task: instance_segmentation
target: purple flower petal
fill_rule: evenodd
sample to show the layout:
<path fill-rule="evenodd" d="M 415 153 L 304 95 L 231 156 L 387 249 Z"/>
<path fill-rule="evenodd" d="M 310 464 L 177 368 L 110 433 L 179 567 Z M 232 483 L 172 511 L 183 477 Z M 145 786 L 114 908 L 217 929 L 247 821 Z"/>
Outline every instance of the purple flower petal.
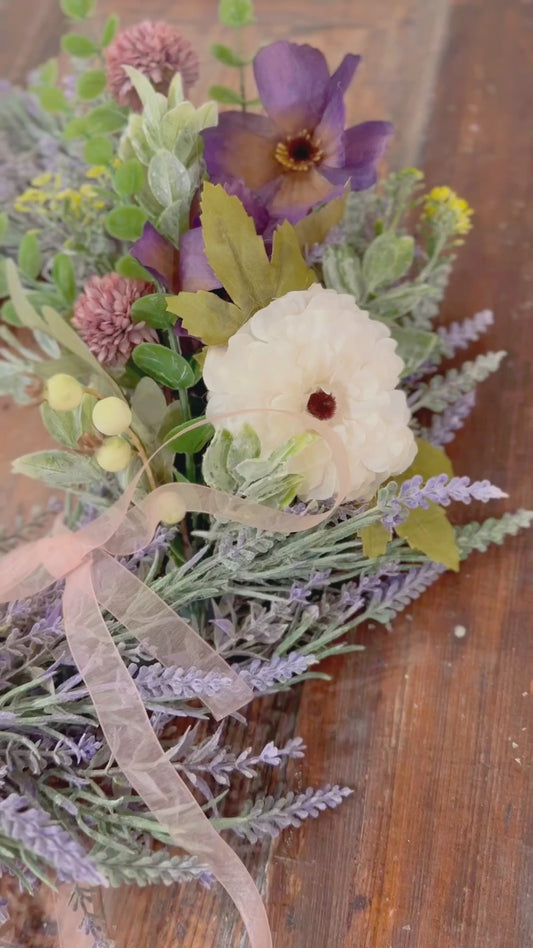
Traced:
<path fill-rule="evenodd" d="M 301 45 L 281 40 L 259 50 L 254 60 L 254 73 L 260 98 L 267 113 L 278 128 L 286 134 L 297 134 L 304 129 L 313 130 L 319 122 L 326 104 L 328 85 L 330 81 L 329 70 L 324 56 L 319 50 L 307 45 Z"/>
<path fill-rule="evenodd" d="M 375 163 L 384 153 L 394 130 L 391 123 L 383 121 L 367 121 L 346 130 L 344 142 L 345 148 L 345 166 L 356 167 L 369 163 Z"/>
<path fill-rule="evenodd" d="M 168 290 L 179 291 L 179 282 L 178 268 L 179 262 L 179 253 L 172 243 L 162 236 L 150 222 L 146 222 L 141 236 L 130 248 L 130 254 Z"/>
<path fill-rule="evenodd" d="M 185 232 L 182 236 L 180 242 L 179 276 L 181 288 L 186 291 L 195 292 L 199 290 L 210 290 L 221 286 L 208 261 L 205 251 L 202 228 L 198 227 Z"/>
<path fill-rule="evenodd" d="M 275 146 L 280 136 L 268 118 L 257 114 L 228 111 L 220 114 L 218 126 L 204 130 L 202 134 L 204 142 L 204 157 L 211 180 L 222 183 L 229 178 L 241 179 L 252 190 L 258 189 L 280 174 L 280 166 L 274 156 Z"/>
<path fill-rule="evenodd" d="M 327 94 L 328 98 L 338 91 L 343 95 L 347 90 L 360 63 L 362 57 L 352 54 L 347 54 L 335 72 L 331 77 L 329 81 Z"/>
<path fill-rule="evenodd" d="M 272 216 L 281 219 L 290 219 L 294 221 L 304 216 L 315 205 L 329 200 L 336 195 L 336 189 L 322 174 L 322 167 L 319 173 L 315 167 L 306 172 L 284 174 L 261 190 L 261 197 L 267 202 L 269 210 Z"/>
<path fill-rule="evenodd" d="M 340 167 L 345 164 L 344 137 L 344 129 L 346 114 L 342 93 L 339 91 L 329 99 L 320 122 L 315 131 L 314 140 L 320 143 L 320 148 L 323 155 L 323 162 L 326 166 L 335 167 Z"/>

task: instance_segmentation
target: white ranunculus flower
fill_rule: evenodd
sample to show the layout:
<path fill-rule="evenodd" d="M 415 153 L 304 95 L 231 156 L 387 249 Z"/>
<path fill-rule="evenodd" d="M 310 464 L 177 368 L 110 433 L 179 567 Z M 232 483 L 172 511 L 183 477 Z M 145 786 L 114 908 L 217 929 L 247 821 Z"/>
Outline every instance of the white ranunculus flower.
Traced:
<path fill-rule="evenodd" d="M 216 422 L 216 416 L 247 409 L 280 409 L 310 415 L 329 422 L 346 446 L 350 468 L 350 500 L 369 499 L 381 483 L 391 476 L 403 472 L 415 458 L 416 446 L 413 434 L 409 427 L 410 414 L 404 393 L 396 388 L 403 366 L 387 327 L 360 309 L 353 298 L 316 284 L 306 291 L 290 292 L 258 312 L 230 338 L 227 345 L 209 348 L 204 366 L 204 378 L 209 394 L 207 417 L 217 424 L 235 432 L 245 423 L 252 424 L 260 439 L 262 455 L 268 455 L 306 427 L 292 417 L 267 413 L 253 417 Z M 337 473 L 330 449 L 323 439 L 318 440 L 291 460 L 291 470 L 305 477 L 300 495 L 304 499 L 324 499 L 334 496 L 337 488 Z"/>

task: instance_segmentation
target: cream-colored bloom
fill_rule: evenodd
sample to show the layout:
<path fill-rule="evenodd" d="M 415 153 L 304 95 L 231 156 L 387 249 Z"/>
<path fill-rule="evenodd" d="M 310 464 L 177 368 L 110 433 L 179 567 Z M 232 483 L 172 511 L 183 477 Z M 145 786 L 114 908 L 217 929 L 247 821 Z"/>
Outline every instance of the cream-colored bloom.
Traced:
<path fill-rule="evenodd" d="M 223 346 L 210 348 L 204 364 L 204 378 L 209 394 L 207 417 L 217 425 L 235 431 L 245 423 L 252 424 L 260 439 L 262 455 L 268 455 L 292 436 L 305 430 L 305 423 L 281 414 L 267 413 L 217 422 L 217 416 L 246 409 L 277 409 L 311 415 L 329 422 L 346 447 L 350 470 L 350 499 L 364 500 L 370 498 L 380 484 L 390 476 L 404 472 L 416 454 L 415 440 L 409 426 L 410 415 L 404 393 L 396 388 L 403 366 L 387 327 L 360 310 L 351 296 L 315 285 L 308 290 L 291 292 L 259 311 Z M 335 495 L 337 484 L 337 472 L 330 448 L 323 439 L 319 440 L 291 460 L 291 470 L 304 476 L 301 494 L 304 499 L 325 499 Z"/>

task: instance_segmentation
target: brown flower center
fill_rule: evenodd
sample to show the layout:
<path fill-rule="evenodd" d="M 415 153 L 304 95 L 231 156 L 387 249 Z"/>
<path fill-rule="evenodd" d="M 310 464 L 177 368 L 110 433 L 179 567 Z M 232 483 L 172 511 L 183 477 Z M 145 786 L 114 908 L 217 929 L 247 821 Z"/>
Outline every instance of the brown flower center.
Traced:
<path fill-rule="evenodd" d="M 292 171 L 308 171 L 323 160 L 323 153 L 320 146 L 320 141 L 314 141 L 312 134 L 305 128 L 295 136 L 289 136 L 283 141 L 277 143 L 274 155 L 277 161 L 286 169 Z"/>
<path fill-rule="evenodd" d="M 321 388 L 310 395 L 306 407 L 308 412 L 320 420 L 329 420 L 334 416 L 336 409 L 336 401 L 333 395 L 325 392 Z"/>

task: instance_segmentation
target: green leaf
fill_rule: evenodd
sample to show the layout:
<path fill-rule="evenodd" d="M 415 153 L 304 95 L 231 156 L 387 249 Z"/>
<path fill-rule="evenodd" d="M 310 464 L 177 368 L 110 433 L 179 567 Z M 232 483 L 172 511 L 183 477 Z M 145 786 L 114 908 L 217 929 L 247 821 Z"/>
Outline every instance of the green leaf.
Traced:
<path fill-rule="evenodd" d="M 270 266 L 263 239 L 256 234 L 254 223 L 237 197 L 228 195 L 222 186 L 206 182 L 203 189 L 201 204 L 201 216 L 206 254 L 212 268 L 234 302 L 247 317 L 265 305 L 271 298 L 271 275 Z"/>
<path fill-rule="evenodd" d="M 55 489 L 69 490 L 96 482 L 102 482 L 102 473 L 93 459 L 58 449 L 53 449 L 28 454 L 18 458 L 12 464 L 13 473 L 22 474 L 40 481 Z"/>
<path fill-rule="evenodd" d="M 167 329 L 175 323 L 175 318 L 167 309 L 167 299 L 165 295 L 156 293 L 144 296 L 134 302 L 131 308 L 132 321 L 135 323 L 144 322 L 151 327 L 161 329 Z"/>
<path fill-rule="evenodd" d="M 340 224 L 345 215 L 348 193 L 333 200 L 307 215 L 294 226 L 300 247 L 303 250 L 324 242 L 331 230 Z"/>
<path fill-rule="evenodd" d="M 411 510 L 405 522 L 395 528 L 397 535 L 406 540 L 411 548 L 419 550 L 435 562 L 444 564 L 447 568 L 457 572 L 459 568 L 460 557 L 453 527 L 448 519 L 444 508 L 436 504 L 431 503 L 429 508 Z"/>
<path fill-rule="evenodd" d="M 4 242 L 8 230 L 9 224 L 9 219 L 7 211 L 0 212 L 0 245 Z"/>
<path fill-rule="evenodd" d="M 146 213 L 139 207 L 131 205 L 132 206 L 124 206 L 115 208 L 107 214 L 105 221 L 106 228 L 111 235 L 118 239 L 128 241 L 135 241 L 141 236 L 146 219 Z"/>
<path fill-rule="evenodd" d="M 74 268 L 71 257 L 64 253 L 58 253 L 54 259 L 52 269 L 52 275 L 54 282 L 67 304 L 72 305 L 76 297 L 76 278 Z"/>
<path fill-rule="evenodd" d="M 391 325 L 390 330 L 393 337 L 397 342 L 396 352 L 404 362 L 404 368 L 402 372 L 402 377 L 409 375 L 430 358 L 438 344 L 438 337 L 436 333 L 412 329 L 404 329 Z"/>
<path fill-rule="evenodd" d="M 81 34 L 69 33 L 61 37 L 61 46 L 64 51 L 77 58 L 88 58 L 94 55 L 98 52 L 98 46 L 89 38 Z"/>
<path fill-rule="evenodd" d="M 65 126 L 63 130 L 63 137 L 65 141 L 76 140 L 74 139 L 85 137 L 87 130 L 87 125 L 85 116 L 81 117 L 76 117 L 70 120 Z"/>
<path fill-rule="evenodd" d="M 40 407 L 41 418 L 45 428 L 58 443 L 70 448 L 76 448 L 78 440 L 82 433 L 79 410 L 57 412 L 50 408 L 48 402 L 44 401 Z"/>
<path fill-rule="evenodd" d="M 308 268 L 302 255 L 295 229 L 288 221 L 284 221 L 274 232 L 271 262 L 271 275 L 275 285 L 271 289 L 271 298 L 278 298 L 293 290 L 303 290 L 308 288 L 317 281 L 314 272 Z"/>
<path fill-rule="evenodd" d="M 261 447 L 259 437 L 250 425 L 244 424 L 240 431 L 234 436 L 228 453 L 227 462 L 228 471 L 234 472 L 242 462 L 251 459 L 256 459 L 260 457 Z"/>
<path fill-rule="evenodd" d="M 42 268 L 42 259 L 37 238 L 34 233 L 28 232 L 21 240 L 18 251 L 18 264 L 21 271 L 28 279 L 33 280 L 37 278 Z"/>
<path fill-rule="evenodd" d="M 380 523 L 376 523 L 363 528 L 360 532 L 362 543 L 363 552 L 366 557 L 373 559 L 385 554 L 388 542 L 391 538 L 390 532 Z"/>
<path fill-rule="evenodd" d="M 150 282 L 153 282 L 153 276 L 134 258 L 129 255 L 124 255 L 115 263 L 115 271 L 126 278 L 134 279 L 138 279 Z"/>
<path fill-rule="evenodd" d="M 51 58 L 42 65 L 38 71 L 40 82 L 46 86 L 53 86 L 56 84 L 58 77 L 58 62 L 57 58 Z"/>
<path fill-rule="evenodd" d="M 176 203 L 188 198 L 191 190 L 191 180 L 185 166 L 177 157 L 167 150 L 161 149 L 151 158 L 148 168 L 148 185 L 156 200 L 165 208 L 169 208 Z M 188 220 L 189 204 L 187 200 L 187 218 Z"/>
<path fill-rule="evenodd" d="M 114 185 L 118 194 L 125 197 L 135 194 L 142 188 L 144 177 L 143 167 L 137 159 L 132 158 L 119 166 L 114 175 Z"/>
<path fill-rule="evenodd" d="M 14 305 L 11 300 L 7 300 L 2 306 L 0 311 L 1 319 L 4 322 L 10 325 L 17 326 L 22 326 L 23 324 L 17 313 Z"/>
<path fill-rule="evenodd" d="M 221 299 L 212 293 L 204 291 L 199 291 L 194 293 L 183 292 L 176 296 L 167 297 L 167 307 L 169 311 L 182 319 L 183 326 L 190 334 L 199 338 L 207 345 L 223 345 L 241 326 L 246 321 L 246 317 L 238 307 Z"/>
<path fill-rule="evenodd" d="M 219 429 L 207 449 L 202 462 L 202 472 L 205 483 L 210 487 L 231 493 L 236 490 L 237 483 L 228 471 L 227 461 L 233 438 L 232 434 L 225 429 Z"/>
<path fill-rule="evenodd" d="M 454 475 L 453 466 L 444 449 L 433 445 L 421 438 L 416 439 L 418 451 L 416 456 L 410 467 L 399 476 L 392 478 L 396 483 L 401 484 L 416 475 L 421 475 L 426 481 L 430 478 L 444 473 L 451 479 Z"/>
<path fill-rule="evenodd" d="M 224 64 L 232 67 L 241 68 L 249 64 L 249 60 L 244 59 L 235 51 L 226 45 L 216 43 L 211 46 L 211 53 L 215 59 Z"/>
<path fill-rule="evenodd" d="M 77 84 L 77 93 L 81 100 L 88 101 L 97 98 L 103 92 L 106 87 L 106 73 L 102 70 L 88 70 L 80 75 Z"/>
<path fill-rule="evenodd" d="M 97 136 L 90 139 L 85 143 L 84 150 L 84 158 L 87 163 L 93 165 L 106 165 L 111 162 L 114 154 L 113 147 L 110 141 L 105 136 Z"/>
<path fill-rule="evenodd" d="M 119 17 L 113 13 L 107 20 L 102 33 L 101 44 L 103 48 L 107 47 L 113 40 L 117 32 L 119 24 Z"/>
<path fill-rule="evenodd" d="M 61 9 L 65 15 L 72 19 L 82 20 L 91 15 L 94 9 L 95 0 L 60 0 Z"/>
<path fill-rule="evenodd" d="M 361 264 L 353 249 L 347 245 L 326 246 L 322 258 L 322 267 L 324 282 L 327 288 L 332 288 L 340 292 L 350 293 L 359 302 L 364 296 L 365 290 L 361 272 Z"/>
<path fill-rule="evenodd" d="M 183 423 L 172 429 L 168 433 L 165 437 L 165 443 L 170 449 L 176 453 L 195 454 L 201 451 L 205 446 L 213 438 L 215 430 L 211 424 L 207 423 L 189 431 L 185 430 L 191 427 L 191 421 Z M 202 418 L 195 418 L 196 422 L 202 420 Z"/>
<path fill-rule="evenodd" d="M 46 86 L 35 90 L 36 94 L 39 99 L 41 107 L 46 111 L 52 113 L 64 111 L 68 108 L 68 103 L 62 90 L 57 87 L 50 87 Z"/>
<path fill-rule="evenodd" d="M 254 14 L 254 9 L 252 0 L 220 0 L 218 12 L 220 23 L 225 26 L 236 28 L 244 27 L 253 23 L 255 19 Z"/>
<path fill-rule="evenodd" d="M 99 135 L 106 134 L 121 130 L 125 125 L 127 121 L 127 116 L 125 111 L 115 106 L 107 105 L 101 105 L 88 112 L 84 119 L 86 130 L 89 135 Z"/>
<path fill-rule="evenodd" d="M 160 386 L 151 378 L 147 376 L 143 376 L 136 386 L 131 401 L 131 407 L 134 418 L 134 431 L 136 417 L 150 430 L 157 430 L 162 423 L 167 410 L 167 406 L 165 396 Z"/>
<path fill-rule="evenodd" d="M 234 90 L 227 86 L 215 84 L 210 86 L 208 89 L 208 97 L 213 100 L 221 104 L 230 105 L 243 105 L 243 100 L 241 95 Z"/>
<path fill-rule="evenodd" d="M 154 343 L 141 343 L 134 348 L 132 355 L 133 361 L 137 367 L 161 384 L 172 389 L 186 389 L 194 383 L 194 372 L 187 360 L 172 350 L 162 345 Z"/>
<path fill-rule="evenodd" d="M 1 255 L 0 256 L 0 300 L 4 299 L 9 296 L 9 291 L 7 283 L 5 268 L 5 262 L 7 258 Z"/>
<path fill-rule="evenodd" d="M 411 266 L 414 255 L 414 239 L 410 236 L 400 236 L 387 231 L 375 239 L 366 250 L 363 258 L 362 273 L 369 292 L 374 292 L 378 287 L 392 283 L 404 276 Z"/>

